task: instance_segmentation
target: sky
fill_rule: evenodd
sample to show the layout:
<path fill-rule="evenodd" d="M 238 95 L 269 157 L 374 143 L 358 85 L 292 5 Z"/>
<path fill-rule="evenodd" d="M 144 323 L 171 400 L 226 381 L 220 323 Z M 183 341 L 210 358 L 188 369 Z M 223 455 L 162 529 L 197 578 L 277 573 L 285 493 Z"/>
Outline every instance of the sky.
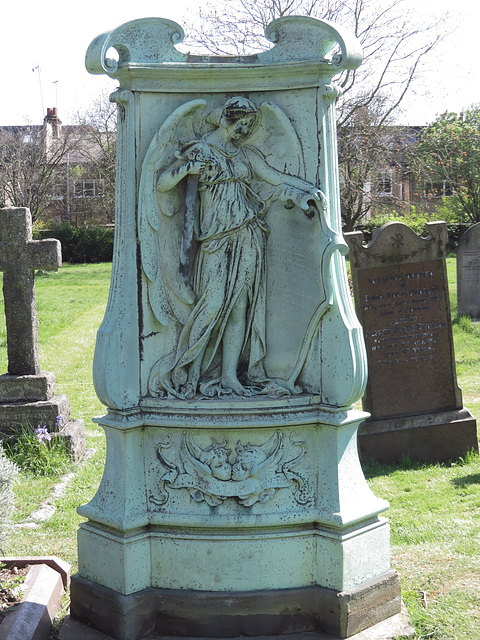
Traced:
<path fill-rule="evenodd" d="M 106 76 L 92 76 L 85 70 L 84 61 L 85 53 L 91 41 L 98 35 L 133 19 L 156 16 L 171 19 L 184 26 L 184 16 L 197 14 L 204 2 L 200 0 L 139 0 L 135 2 L 113 3 L 85 0 L 75 5 L 34 0 L 8 1 L 1 11 L 2 33 L 0 39 L 0 51 L 3 61 L 2 78 L 4 90 L 0 99 L 0 125 L 41 124 L 47 108 L 56 107 L 63 122 L 68 124 L 76 110 L 87 107 L 105 88 L 113 91 L 117 84 Z M 447 22 L 449 34 L 422 70 L 422 83 L 406 102 L 402 123 L 420 125 L 432 122 L 437 115 L 447 110 L 458 112 L 474 103 L 480 103 L 480 76 L 476 53 L 480 20 L 480 3 L 471 0 L 456 6 L 446 0 L 405 0 L 405 12 L 418 18 L 440 16 L 450 10 L 452 15 Z M 390 0 L 379 0 L 380 5 L 388 5 Z"/>

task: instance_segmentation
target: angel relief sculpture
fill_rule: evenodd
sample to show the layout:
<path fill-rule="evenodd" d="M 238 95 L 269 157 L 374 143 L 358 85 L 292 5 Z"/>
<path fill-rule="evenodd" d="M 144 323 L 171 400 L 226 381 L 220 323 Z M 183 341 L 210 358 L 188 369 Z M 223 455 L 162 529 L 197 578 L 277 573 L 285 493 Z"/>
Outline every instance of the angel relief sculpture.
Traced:
<path fill-rule="evenodd" d="M 209 111 L 204 100 L 195 100 L 181 106 L 168 118 L 153 140 L 143 163 L 139 200 L 139 236 L 143 270 L 147 278 L 149 304 L 157 320 L 168 329 L 160 356 L 149 375 L 150 394 L 190 399 L 198 393 L 208 397 L 230 394 L 241 396 L 290 394 L 302 391 L 294 383 L 268 377 L 264 365 L 266 349 L 266 242 L 269 229 L 266 217 L 270 203 L 280 199 L 288 210 L 298 206 L 309 217 L 323 213 L 326 198 L 317 187 L 296 176 L 303 173 L 301 146 L 292 125 L 282 110 L 271 103 L 263 103 L 259 108 L 246 97 L 232 97 L 218 108 Z"/>

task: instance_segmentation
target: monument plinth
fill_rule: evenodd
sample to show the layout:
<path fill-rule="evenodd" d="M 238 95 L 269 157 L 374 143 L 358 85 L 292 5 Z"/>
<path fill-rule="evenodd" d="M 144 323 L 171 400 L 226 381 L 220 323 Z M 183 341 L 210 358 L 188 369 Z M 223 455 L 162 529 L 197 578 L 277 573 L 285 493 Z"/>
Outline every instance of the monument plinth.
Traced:
<path fill-rule="evenodd" d="M 78 511 L 88 519 L 79 529 L 79 573 L 72 582 L 72 616 L 119 640 L 132 640 L 148 636 L 199 637 L 271 636 L 324 631 L 347 637 L 400 611 L 399 577 L 389 567 L 389 526 L 380 515 L 389 505 L 372 494 L 362 474 L 356 447 L 357 427 L 366 415 L 351 408 L 365 390 L 366 362 L 362 332 L 352 308 L 344 260 L 346 247 L 341 234 L 335 115 L 336 88 L 333 76 L 362 62 L 358 43 L 331 25 L 309 18 L 290 17 L 274 21 L 265 32 L 274 47 L 258 55 L 234 58 L 197 57 L 181 53 L 173 46 L 183 38 L 181 27 L 165 19 L 133 21 L 95 39 L 87 52 L 87 69 L 118 79 L 120 87 L 111 97 L 118 105 L 116 234 L 111 289 L 104 322 L 99 329 L 94 362 L 94 387 L 109 413 L 96 421 L 106 430 L 107 462 L 98 494 Z M 111 46 L 119 52 L 118 62 L 105 57 Z"/>

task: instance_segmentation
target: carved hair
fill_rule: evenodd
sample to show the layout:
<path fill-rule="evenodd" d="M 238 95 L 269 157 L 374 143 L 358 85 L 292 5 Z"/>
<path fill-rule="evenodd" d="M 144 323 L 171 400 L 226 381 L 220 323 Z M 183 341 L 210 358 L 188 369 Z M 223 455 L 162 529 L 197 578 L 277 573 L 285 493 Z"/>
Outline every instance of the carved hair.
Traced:
<path fill-rule="evenodd" d="M 219 127 L 223 120 L 229 125 L 246 116 L 251 115 L 258 119 L 258 110 L 255 104 L 247 98 L 239 96 L 236 96 L 228 99 L 223 106 L 216 108 L 207 116 L 206 121 L 214 126 Z"/>
<path fill-rule="evenodd" d="M 212 444 L 205 449 L 203 451 L 199 459 L 203 463 L 207 464 L 207 465 L 219 456 L 227 458 L 231 454 L 231 449 L 227 448 L 227 442 L 225 439 L 222 444 L 215 441 L 217 440 L 213 440 Z"/>
<path fill-rule="evenodd" d="M 227 100 L 222 110 L 222 114 L 226 121 L 230 124 L 246 116 L 251 115 L 257 117 L 258 111 L 254 103 L 248 99 L 243 97 L 234 97 Z"/>

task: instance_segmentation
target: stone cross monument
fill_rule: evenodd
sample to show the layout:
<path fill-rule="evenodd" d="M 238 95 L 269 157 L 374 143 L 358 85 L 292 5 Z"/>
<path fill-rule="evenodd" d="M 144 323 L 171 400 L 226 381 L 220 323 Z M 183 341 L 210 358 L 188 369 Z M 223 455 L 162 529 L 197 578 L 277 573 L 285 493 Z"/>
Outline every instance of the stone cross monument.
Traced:
<path fill-rule="evenodd" d="M 53 373 L 40 370 L 38 347 L 38 326 L 35 295 L 35 269 L 53 270 L 61 267 L 61 245 L 57 239 L 32 240 L 32 220 L 29 208 L 5 208 L 0 210 L 0 269 L 3 273 L 3 291 L 7 336 L 8 373 L 0 376 L 0 433 L 10 433 L 15 426 L 27 422 L 32 426 L 41 425 L 57 425 L 76 459 L 80 458 L 85 450 L 85 428 L 82 420 L 69 420 L 70 406 L 67 395 L 55 395 L 55 377 Z"/>
<path fill-rule="evenodd" d="M 23 208 L 7 208 L 0 211 L 0 269 L 3 273 L 3 289 L 7 334 L 8 373 L 12 375 L 38 375 L 40 371 L 38 351 L 38 326 L 35 299 L 35 269 L 58 269 L 61 265 L 61 249 L 59 240 L 51 239 L 36 241 L 32 240 L 32 224 L 30 210 Z"/>
<path fill-rule="evenodd" d="M 284 634 L 324 631 L 347 637 L 400 611 L 399 577 L 389 566 L 389 526 L 380 515 L 389 505 L 373 495 L 364 479 L 356 450 L 357 427 L 367 414 L 352 409 L 365 388 L 366 362 L 362 332 L 352 307 L 344 260 L 346 249 L 341 233 L 335 111 L 339 89 L 331 80 L 337 73 L 360 66 L 362 56 L 357 41 L 330 24 L 306 17 L 287 17 L 272 22 L 265 32 L 273 47 L 257 55 L 228 58 L 185 55 L 173 46 L 184 38 L 180 25 L 158 18 L 135 20 L 93 40 L 85 64 L 91 73 L 105 73 L 120 83 L 111 98 L 118 106 L 116 232 L 111 291 L 104 321 L 98 332 L 94 363 L 94 388 L 109 412 L 98 420 L 107 434 L 107 461 L 98 494 L 78 511 L 86 519 L 78 533 L 79 572 L 72 582 L 71 616 L 119 640 L 132 640 L 150 636 L 193 637 L 280 636 Z M 119 60 L 106 56 L 113 47 Z"/>

